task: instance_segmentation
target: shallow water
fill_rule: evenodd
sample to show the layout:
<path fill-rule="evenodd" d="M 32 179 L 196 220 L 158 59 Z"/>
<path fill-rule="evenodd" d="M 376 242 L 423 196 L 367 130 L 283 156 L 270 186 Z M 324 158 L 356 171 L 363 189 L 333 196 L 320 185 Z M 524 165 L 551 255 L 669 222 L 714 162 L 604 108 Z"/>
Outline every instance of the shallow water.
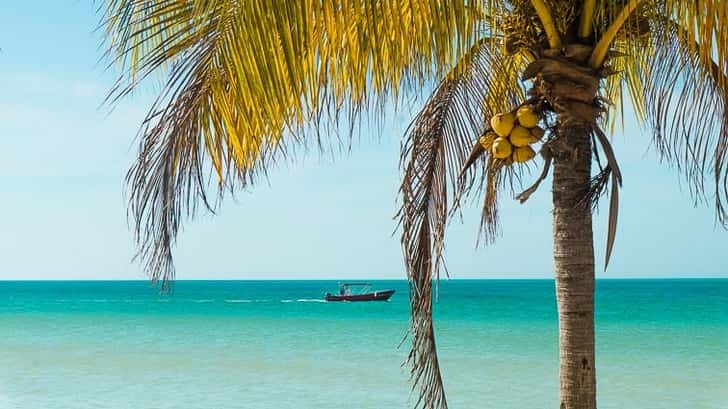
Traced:
<path fill-rule="evenodd" d="M 398 292 L 386 303 L 321 303 L 324 292 L 336 290 L 336 281 L 184 281 L 177 283 L 173 296 L 160 295 L 145 282 L 0 282 L 0 408 L 16 409 L 84 408 L 317 408 L 344 404 L 351 408 L 406 408 L 414 402 L 409 393 L 408 370 L 401 366 L 407 355 L 407 343 L 397 349 L 408 327 L 408 307 L 405 281 L 374 282 L 377 288 L 395 288 Z M 728 409 L 728 280 L 604 280 L 597 283 L 597 363 L 599 408 Z M 436 316 L 437 341 L 450 408 L 557 408 L 558 371 L 557 326 L 552 280 L 456 280 L 440 282 Z"/>

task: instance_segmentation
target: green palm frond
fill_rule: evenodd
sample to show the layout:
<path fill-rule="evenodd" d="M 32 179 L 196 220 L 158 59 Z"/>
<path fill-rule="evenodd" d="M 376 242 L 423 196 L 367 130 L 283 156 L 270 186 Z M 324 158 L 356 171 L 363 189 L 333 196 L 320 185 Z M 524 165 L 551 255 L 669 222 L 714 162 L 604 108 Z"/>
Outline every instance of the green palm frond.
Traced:
<path fill-rule="evenodd" d="M 166 76 L 166 84 L 148 116 L 141 132 L 139 159 L 130 172 L 131 214 L 134 218 L 141 258 L 152 278 L 166 280 L 174 277 L 171 248 L 184 215 L 205 200 L 207 184 L 203 172 L 211 166 L 218 178 L 217 195 L 237 185 L 248 185 L 291 144 L 304 141 L 305 129 L 339 121 L 341 111 L 351 122 L 368 109 L 382 106 L 387 99 L 396 99 L 400 92 L 418 89 L 424 83 L 444 74 L 473 43 L 476 35 L 483 32 L 489 6 L 494 10 L 498 2 L 394 1 L 390 2 L 310 0 L 299 2 L 275 2 L 220 0 L 107 0 L 104 9 L 104 25 L 111 55 L 126 73 L 110 96 L 113 101 L 130 93 L 147 77 L 160 73 Z"/>

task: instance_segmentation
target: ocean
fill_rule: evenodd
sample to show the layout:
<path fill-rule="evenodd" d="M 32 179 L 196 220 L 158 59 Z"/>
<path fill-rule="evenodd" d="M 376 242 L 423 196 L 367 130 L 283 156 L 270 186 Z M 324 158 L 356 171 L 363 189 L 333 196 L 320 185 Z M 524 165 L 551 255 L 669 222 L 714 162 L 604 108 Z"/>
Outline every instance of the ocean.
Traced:
<path fill-rule="evenodd" d="M 178 281 L 172 295 L 161 295 L 145 281 L 80 281 L 37 282 L 0 281 L 0 408 L 5 409 L 207 409 L 248 408 L 252 409 L 345 407 L 351 409 L 410 408 L 414 402 L 405 361 L 410 344 L 401 342 L 408 329 L 408 295 L 405 281 L 373 281 L 375 288 L 397 290 L 390 302 L 362 303 L 322 303 L 323 293 L 337 291 L 337 281 Z M 596 297 L 598 405 L 600 409 L 728 409 L 728 279 L 677 279 L 673 280 L 598 280 Z M 435 312 L 438 350 L 450 408 L 556 408 L 558 404 L 558 356 L 556 311 L 553 280 L 442 280 Z"/>

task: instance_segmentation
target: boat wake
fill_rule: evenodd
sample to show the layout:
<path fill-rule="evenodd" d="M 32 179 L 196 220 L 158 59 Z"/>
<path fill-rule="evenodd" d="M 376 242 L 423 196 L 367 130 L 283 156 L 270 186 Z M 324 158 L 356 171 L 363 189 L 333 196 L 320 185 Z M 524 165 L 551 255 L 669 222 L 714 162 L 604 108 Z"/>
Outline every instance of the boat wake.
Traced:
<path fill-rule="evenodd" d="M 272 301 L 268 299 L 227 299 L 223 301 L 226 303 L 234 303 L 232 304 L 241 303 L 267 303 Z"/>
<path fill-rule="evenodd" d="M 296 300 L 290 299 L 285 299 L 280 301 L 283 303 L 290 303 L 294 302 L 301 303 L 324 303 L 327 301 L 323 299 L 294 299 Z"/>

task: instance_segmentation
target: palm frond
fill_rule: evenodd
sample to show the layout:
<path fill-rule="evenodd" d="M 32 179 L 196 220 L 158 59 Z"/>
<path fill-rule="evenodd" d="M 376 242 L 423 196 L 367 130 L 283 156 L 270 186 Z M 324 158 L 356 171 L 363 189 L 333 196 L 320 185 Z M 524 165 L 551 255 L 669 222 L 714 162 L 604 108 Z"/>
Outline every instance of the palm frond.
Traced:
<path fill-rule="evenodd" d="M 622 30 L 626 22 L 635 16 L 634 12 L 640 4 L 641 0 L 629 0 L 622 9 L 619 14 L 615 16 L 599 39 L 595 46 L 589 61 L 590 66 L 596 69 L 601 67 L 614 41 Z"/>
<path fill-rule="evenodd" d="M 447 408 L 436 352 L 432 315 L 432 278 L 439 278 L 444 244 L 443 239 L 449 211 L 448 201 L 452 200 L 458 178 L 458 171 L 471 146 L 471 141 L 483 132 L 486 118 L 503 106 L 514 104 L 523 95 L 517 81 L 511 82 L 514 77 L 512 58 L 504 55 L 494 39 L 487 38 L 478 42 L 435 90 L 422 110 L 413 121 L 406 134 L 402 150 L 404 173 L 401 189 L 403 203 L 399 215 L 402 228 L 402 243 L 410 286 L 410 297 L 412 320 L 412 347 L 409 358 L 415 388 L 419 385 L 420 393 L 416 406 L 427 408 Z"/>
<path fill-rule="evenodd" d="M 592 22 L 592 38 L 595 42 L 603 37 L 609 29 L 618 18 L 632 0 L 596 0 Z M 626 27 L 632 26 L 636 21 L 636 19 L 630 19 L 623 25 L 621 30 L 624 31 Z M 651 1 L 640 1 L 640 7 L 654 7 L 652 3 Z"/>
<path fill-rule="evenodd" d="M 555 23 L 551 10 L 543 0 L 531 0 L 532 5 L 537 13 L 544 29 L 550 48 L 555 49 L 561 47 L 562 42 L 561 39 L 561 35 Z"/>
<path fill-rule="evenodd" d="M 218 180 L 216 194 L 250 184 L 291 145 L 304 142 L 305 130 L 338 123 L 340 116 L 354 122 L 362 112 L 383 106 L 386 100 L 396 100 L 400 92 L 414 89 L 448 71 L 484 30 L 481 25 L 501 2 L 472 2 L 464 0 L 445 3 L 434 0 L 413 2 L 406 0 L 388 2 L 311 0 L 269 2 L 225 0 L 106 0 L 102 9 L 109 54 L 125 73 L 110 95 L 112 102 L 133 92 L 144 79 L 161 74 L 167 82 L 141 129 L 139 157 L 128 176 L 131 193 L 130 211 L 136 227 L 139 255 L 152 278 L 166 281 L 174 276 L 171 248 L 184 216 L 194 214 L 194 207 L 205 203 L 209 185 L 203 173 L 211 168 Z"/>
<path fill-rule="evenodd" d="M 516 196 L 516 200 L 517 200 L 522 204 L 528 200 L 532 194 L 536 192 L 540 185 L 547 177 L 553 161 L 553 157 L 548 147 L 549 146 L 542 146 L 541 151 L 541 156 L 544 161 L 541 172 L 535 182 Z"/>
<path fill-rule="evenodd" d="M 503 20 L 500 25 L 506 36 L 506 42 L 509 53 L 520 47 L 524 47 L 538 54 L 547 49 L 557 49 L 570 41 L 569 35 L 570 27 L 578 18 L 581 5 L 580 1 L 572 0 L 568 1 L 560 0 L 519 0 L 504 2 L 508 4 L 507 12 L 503 14 Z"/>
<path fill-rule="evenodd" d="M 579 25 L 578 34 L 579 38 L 583 39 L 587 38 L 591 35 L 593 28 L 593 24 L 595 11 L 597 4 L 596 0 L 585 0 L 580 11 Z"/>
<path fill-rule="evenodd" d="M 644 111 L 645 105 L 642 80 L 644 71 L 648 68 L 649 58 L 644 57 L 654 53 L 653 45 L 650 41 L 650 21 L 656 18 L 659 14 L 651 2 L 641 1 L 622 24 L 614 39 L 608 53 L 607 67 L 601 71 L 606 74 L 600 93 L 601 99 L 612 105 L 600 119 L 600 126 L 613 133 L 617 124 L 624 128 L 624 113 L 626 100 L 630 100 L 632 109 L 639 122 L 643 121 L 646 115 Z M 606 0 L 599 0 L 595 27 L 596 35 L 602 35 L 627 6 L 627 0 L 603 3 Z"/>
<path fill-rule="evenodd" d="M 532 56 L 528 50 L 524 49 L 513 54 L 493 55 L 487 69 L 482 70 L 480 75 L 487 80 L 487 92 L 484 96 L 484 103 L 481 103 L 482 107 L 481 118 L 483 128 L 471 143 L 472 147 L 470 154 L 466 160 L 462 163 L 458 182 L 456 197 L 456 205 L 464 197 L 471 193 L 474 186 L 478 187 L 477 192 L 486 185 L 486 179 L 488 165 L 484 151 L 478 142 L 477 137 L 490 127 L 490 119 L 495 113 L 509 112 L 521 105 L 526 99 L 526 92 L 525 85 L 521 79 L 522 73 L 532 60 Z M 487 242 L 495 237 L 488 235 Z M 492 230 L 488 226 L 484 225 L 485 230 Z M 494 228 L 493 233 L 498 231 Z"/>
<path fill-rule="evenodd" d="M 728 106 L 728 59 L 728 41 L 717 42 L 715 38 L 728 40 L 728 34 L 724 31 L 714 31 L 710 40 L 699 37 L 698 33 L 686 27 L 684 22 L 661 18 L 650 22 L 653 26 L 651 39 L 653 52 L 641 54 L 644 59 L 641 63 L 646 68 L 642 73 L 644 111 L 647 120 L 654 130 L 653 140 L 662 159 L 675 166 L 682 171 L 696 200 L 706 200 L 711 189 L 715 205 L 717 222 L 728 226 L 728 212 L 725 206 L 728 199 Z M 690 24 L 708 30 L 705 26 L 713 24 L 711 30 L 728 30 L 728 2 L 722 12 L 717 10 L 715 4 L 706 4 L 715 20 L 711 23 L 691 20 Z M 712 189 L 706 186 L 706 177 L 711 174 L 713 179 Z M 718 47 L 707 53 L 704 47 Z M 681 12 L 673 10 L 679 17 Z"/>
<path fill-rule="evenodd" d="M 719 74 L 713 78 L 721 89 L 725 89 L 728 82 L 728 34 L 728 0 L 705 0 L 688 2 L 677 0 L 663 0 L 664 5 L 658 9 L 663 17 L 662 23 L 672 30 L 658 30 L 663 36 L 663 40 L 667 40 L 676 33 L 683 48 L 690 51 L 691 56 L 697 59 L 703 67 L 716 66 Z"/>
<path fill-rule="evenodd" d="M 611 179 L 610 203 L 609 209 L 604 271 L 607 270 L 613 249 L 617 230 L 619 199 L 619 190 L 623 182 L 622 174 L 612 147 L 607 137 L 600 128 L 596 128 L 593 132 L 594 136 L 606 158 L 607 164 L 600 174 L 602 177 Z M 599 153 L 595 143 L 594 149 L 595 155 L 599 163 Z M 593 200 L 596 204 L 596 198 L 602 194 L 597 190 Z M 606 190 L 606 184 L 600 179 L 601 186 Z"/>

